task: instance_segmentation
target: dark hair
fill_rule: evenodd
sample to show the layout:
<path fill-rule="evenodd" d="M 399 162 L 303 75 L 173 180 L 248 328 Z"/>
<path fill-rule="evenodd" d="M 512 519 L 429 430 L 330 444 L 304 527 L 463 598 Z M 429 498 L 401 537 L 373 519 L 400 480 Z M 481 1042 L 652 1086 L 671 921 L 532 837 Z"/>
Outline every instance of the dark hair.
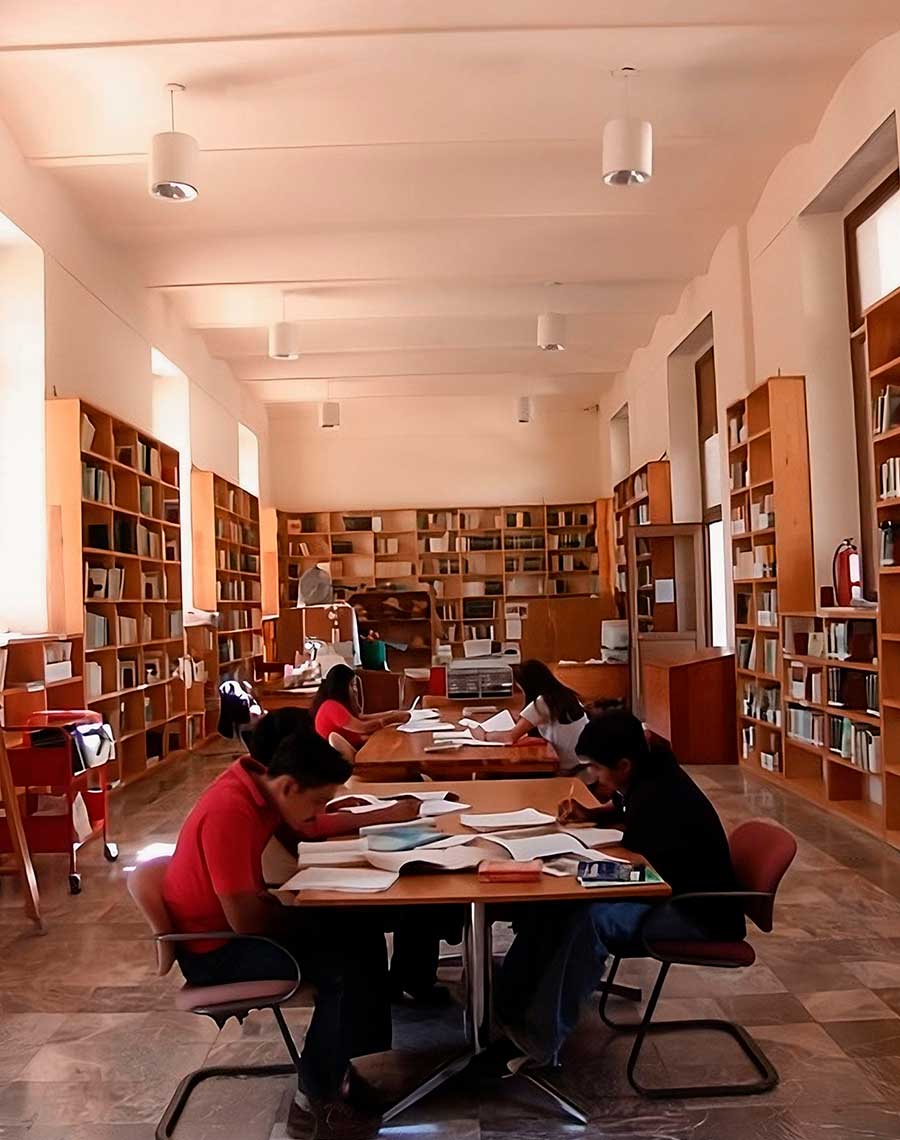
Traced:
<path fill-rule="evenodd" d="M 355 671 L 345 664 L 337 664 L 331 668 L 321 682 L 311 707 L 313 718 L 321 706 L 327 699 L 335 700 L 346 707 L 350 707 L 350 689 L 356 677 Z"/>
<path fill-rule="evenodd" d="M 343 757 L 323 739 L 313 732 L 300 732 L 282 739 L 267 767 L 267 776 L 271 779 L 284 775 L 292 777 L 302 788 L 314 788 L 345 783 L 352 773 L 352 764 Z"/>
<path fill-rule="evenodd" d="M 515 677 L 518 684 L 524 692 L 527 703 L 531 703 L 542 697 L 547 706 L 552 720 L 561 724 L 575 723 L 585 715 L 581 700 L 574 691 L 561 683 L 547 666 L 539 660 L 530 659 L 515 667 Z"/>
<path fill-rule="evenodd" d="M 279 745 L 286 737 L 303 732 L 314 733 L 313 721 L 309 711 L 295 706 L 287 706 L 268 713 L 257 721 L 249 737 L 248 750 L 253 758 L 268 768 Z"/>
<path fill-rule="evenodd" d="M 654 773 L 659 774 L 678 763 L 669 748 L 662 744 L 650 746 L 642 722 L 627 709 L 612 709 L 590 720 L 583 730 L 576 745 L 576 753 L 581 760 L 612 769 L 623 759 L 631 760 L 635 775 Z"/>

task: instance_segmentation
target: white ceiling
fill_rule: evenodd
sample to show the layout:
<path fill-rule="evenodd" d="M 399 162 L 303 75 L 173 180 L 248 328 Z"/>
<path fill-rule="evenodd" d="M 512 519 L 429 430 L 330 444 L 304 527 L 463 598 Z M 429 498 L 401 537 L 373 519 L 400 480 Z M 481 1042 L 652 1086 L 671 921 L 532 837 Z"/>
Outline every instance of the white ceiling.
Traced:
<path fill-rule="evenodd" d="M 401 392 L 590 392 L 625 364 L 692 277 L 703 271 L 724 228 L 748 215 L 770 171 L 786 150 L 810 135 L 840 77 L 867 46 L 900 27 L 898 0 L 482 0 L 255 0 L 153 0 L 3 0 L 0 10 L 0 107 L 27 158 L 52 170 L 106 236 L 123 247 L 149 287 L 167 291 L 183 317 L 265 402 Z M 607 188 L 600 179 L 600 139 L 606 119 L 621 112 L 621 89 L 608 73 L 625 64 L 640 69 L 632 106 L 654 122 L 655 176 L 645 188 Z M 151 134 L 167 128 L 166 81 L 187 85 L 176 106 L 177 126 L 199 138 L 201 198 L 190 204 L 157 203 L 146 194 L 145 156 Z M 281 314 L 282 294 L 288 317 L 302 323 L 303 355 L 294 363 L 266 358 L 266 325 Z M 536 313 L 549 308 L 570 314 L 566 353 L 542 353 L 535 345 Z"/>

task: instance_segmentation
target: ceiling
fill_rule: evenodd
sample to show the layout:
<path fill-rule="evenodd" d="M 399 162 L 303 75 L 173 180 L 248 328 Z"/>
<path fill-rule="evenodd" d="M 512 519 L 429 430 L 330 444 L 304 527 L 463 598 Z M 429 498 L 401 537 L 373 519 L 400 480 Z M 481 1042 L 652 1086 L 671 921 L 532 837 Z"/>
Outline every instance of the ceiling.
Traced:
<path fill-rule="evenodd" d="M 781 154 L 810 135 L 839 79 L 867 46 L 900 27 L 897 0 L 534 0 L 257 0 L 153 0 L 3 0 L 0 18 L 0 107 L 24 154 L 65 185 L 105 237 L 122 247 L 148 287 L 166 292 L 187 324 L 268 404 L 355 395 L 594 392 L 627 362 L 692 277 L 702 272 L 725 227 L 747 216 Z M 639 69 L 631 106 L 655 125 L 655 174 L 643 188 L 606 187 L 601 181 L 600 140 L 604 122 L 622 111 L 622 85 L 609 72 L 625 64 Z M 186 204 L 157 202 L 146 193 L 146 153 L 152 133 L 168 128 L 167 81 L 187 85 L 176 105 L 177 127 L 196 136 L 201 147 L 199 200 Z M 265 327 L 282 314 L 301 323 L 302 357 L 294 363 L 268 360 Z M 543 353 L 535 345 L 536 314 L 548 308 L 569 314 L 566 353 Z"/>

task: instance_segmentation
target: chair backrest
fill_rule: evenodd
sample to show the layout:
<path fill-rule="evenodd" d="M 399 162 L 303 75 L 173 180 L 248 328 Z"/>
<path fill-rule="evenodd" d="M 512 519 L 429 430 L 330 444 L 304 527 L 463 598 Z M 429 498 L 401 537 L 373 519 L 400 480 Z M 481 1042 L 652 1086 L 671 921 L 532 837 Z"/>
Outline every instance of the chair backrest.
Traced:
<path fill-rule="evenodd" d="M 334 749 L 345 759 L 352 764 L 355 760 L 356 754 L 356 750 L 339 732 L 333 732 L 329 734 L 328 741 L 329 745 Z"/>
<path fill-rule="evenodd" d="M 797 844 L 793 835 L 784 828 L 768 820 L 756 819 L 741 824 L 732 832 L 729 841 L 734 872 L 740 889 L 766 893 L 766 898 L 746 900 L 744 906 L 745 913 L 761 931 L 770 932 L 773 928 L 775 896 L 779 885 L 796 854 Z"/>
<path fill-rule="evenodd" d="M 153 933 L 158 935 L 173 933 L 173 924 L 164 902 L 162 891 L 164 878 L 172 856 L 162 856 L 137 865 L 128 878 L 128 889 L 131 896 L 147 921 Z M 170 971 L 175 961 L 175 953 L 174 944 L 170 942 L 156 942 L 158 975 L 163 976 Z"/>

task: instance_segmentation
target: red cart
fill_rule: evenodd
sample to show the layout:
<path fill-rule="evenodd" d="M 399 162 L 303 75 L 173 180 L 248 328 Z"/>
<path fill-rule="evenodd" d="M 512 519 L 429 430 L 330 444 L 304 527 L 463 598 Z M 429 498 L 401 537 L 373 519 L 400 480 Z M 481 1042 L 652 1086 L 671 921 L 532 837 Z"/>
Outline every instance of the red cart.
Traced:
<path fill-rule="evenodd" d="M 74 736 L 76 726 L 103 723 L 100 714 L 89 710 L 52 710 L 32 713 L 24 726 L 5 726 L 2 731 L 19 735 L 21 740 L 7 748 L 14 785 L 25 792 L 22 819 L 28 846 L 33 854 L 67 853 L 69 858 L 69 889 L 71 894 L 81 893 L 81 877 L 77 869 L 77 853 L 83 843 L 97 835 L 102 835 L 106 860 L 114 861 L 118 858 L 118 848 L 107 836 L 108 802 L 104 766 L 85 767 Z M 79 795 L 84 803 L 91 831 L 80 839 L 72 819 Z M 0 819 L 0 851 L 12 851 L 11 839 L 5 820 Z M 46 804 L 54 797 L 57 801 L 59 811 L 47 811 Z"/>

